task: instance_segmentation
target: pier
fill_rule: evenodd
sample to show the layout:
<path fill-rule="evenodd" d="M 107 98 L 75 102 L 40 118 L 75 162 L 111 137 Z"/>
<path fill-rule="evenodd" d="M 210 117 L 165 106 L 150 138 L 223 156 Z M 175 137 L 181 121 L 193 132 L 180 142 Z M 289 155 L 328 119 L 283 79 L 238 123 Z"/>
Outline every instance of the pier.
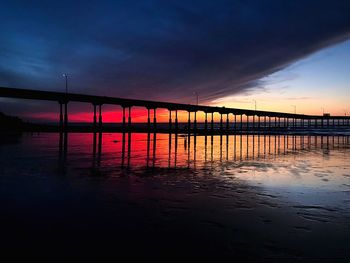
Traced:
<path fill-rule="evenodd" d="M 283 133 L 295 133 L 309 131 L 313 129 L 320 131 L 327 131 L 331 129 L 350 128 L 350 116 L 312 115 L 244 109 L 199 105 L 143 100 L 71 93 L 0 87 L 0 97 L 8 98 L 50 101 L 58 103 L 59 107 L 58 117 L 59 123 L 59 131 L 65 132 L 74 131 L 74 127 L 70 127 L 69 122 L 69 117 L 68 104 L 78 102 L 91 104 L 93 113 L 92 128 L 87 127 L 85 131 L 122 131 L 183 132 L 199 134 L 222 134 Z M 121 107 L 122 112 L 121 127 L 117 129 L 109 128 L 103 126 L 103 105 L 117 105 Z M 146 130 L 132 126 L 132 107 L 143 107 L 147 109 L 147 126 Z M 157 109 L 166 109 L 169 114 L 168 126 L 157 127 Z M 178 118 L 178 111 L 184 111 L 188 113 L 187 125 L 180 125 Z M 204 123 L 199 125 L 197 119 L 199 113 L 204 114 Z M 214 114 L 219 114 L 220 121 L 214 125 Z"/>

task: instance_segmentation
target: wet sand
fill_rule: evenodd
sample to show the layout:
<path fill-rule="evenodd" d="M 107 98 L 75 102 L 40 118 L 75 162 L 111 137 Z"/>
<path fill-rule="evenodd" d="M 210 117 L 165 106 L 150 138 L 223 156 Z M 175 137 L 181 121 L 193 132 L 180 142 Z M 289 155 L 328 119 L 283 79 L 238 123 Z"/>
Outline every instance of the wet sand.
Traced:
<path fill-rule="evenodd" d="M 121 157 L 114 135 L 105 135 L 100 158 L 96 163 L 91 154 L 89 143 L 83 138 L 71 138 L 63 171 L 57 157 L 57 144 L 52 135 L 41 134 L 36 137 L 24 137 L 21 143 L 0 146 L 2 172 L 0 177 L 1 235 L 1 247 L 3 251 L 35 253 L 49 252 L 61 255 L 72 253 L 86 257 L 111 255 L 115 260 L 125 255 L 130 259 L 140 257 L 154 259 L 184 259 L 193 256 L 199 259 L 227 259 L 250 262 L 347 262 L 350 252 L 350 154 L 348 144 L 330 144 L 326 149 L 313 141 L 309 149 L 288 150 L 287 154 L 275 155 L 274 151 L 284 153 L 283 149 L 270 149 L 271 155 L 260 158 L 251 155 L 254 149 L 248 148 L 248 155 L 241 160 L 234 160 L 233 145 L 220 144 L 220 138 L 214 138 L 212 153 L 208 147 L 208 161 L 202 148 L 206 146 L 201 138 L 197 140 L 195 160 L 193 148 L 184 148 L 184 141 L 179 142 L 178 167 L 168 166 L 167 136 L 157 136 L 157 154 L 154 168 L 145 169 L 144 165 L 147 153 L 145 137 L 134 138 L 134 143 L 139 147 L 131 148 L 131 166 L 126 169 L 114 164 Z"/>

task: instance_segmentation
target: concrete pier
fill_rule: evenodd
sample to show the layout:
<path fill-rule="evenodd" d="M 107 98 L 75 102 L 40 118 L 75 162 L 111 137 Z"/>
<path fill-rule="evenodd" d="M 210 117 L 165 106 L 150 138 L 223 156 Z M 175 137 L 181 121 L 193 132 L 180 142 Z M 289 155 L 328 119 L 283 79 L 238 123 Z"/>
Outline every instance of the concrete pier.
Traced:
<path fill-rule="evenodd" d="M 175 112 L 175 132 L 182 132 L 184 129 L 179 127 L 178 116 L 178 111 L 184 111 L 188 113 L 188 117 L 186 131 L 189 133 L 214 133 L 218 134 L 243 133 L 256 133 L 269 132 L 277 133 L 298 132 L 316 130 L 325 132 L 341 128 L 350 128 L 350 116 L 311 115 L 241 109 L 211 106 L 186 104 L 143 100 L 139 100 L 71 93 L 45 91 L 0 87 L 0 97 L 22 99 L 54 101 L 58 102 L 60 106 L 59 113 L 59 131 L 70 131 L 74 128 L 69 126 L 69 122 L 68 103 L 80 102 L 93 104 L 93 131 L 102 131 L 108 128 L 103 127 L 102 110 L 102 105 L 118 105 L 122 107 L 122 129 L 131 131 L 135 129 L 132 125 L 132 107 L 143 107 L 147 109 L 147 130 L 150 131 L 151 127 L 151 112 L 153 109 L 153 130 L 157 132 L 165 129 L 169 132 L 173 132 L 173 124 L 172 113 Z M 157 109 L 166 109 L 169 113 L 169 120 L 167 128 L 162 127 L 157 128 Z M 217 112 L 220 116 L 219 127 L 214 126 L 214 115 Z M 204 123 L 198 123 L 198 117 L 200 114 L 204 115 Z M 230 117 L 231 113 L 234 117 L 234 123 L 230 126 Z M 208 125 L 208 114 L 211 114 L 210 127 Z M 226 126 L 224 129 L 223 116 L 226 116 Z M 194 118 L 192 122 L 190 113 L 194 113 Z M 240 116 L 240 125 L 238 125 L 237 116 Z M 127 123 L 126 127 L 126 113 L 128 112 Z M 97 106 L 98 108 L 98 125 L 97 122 Z"/>

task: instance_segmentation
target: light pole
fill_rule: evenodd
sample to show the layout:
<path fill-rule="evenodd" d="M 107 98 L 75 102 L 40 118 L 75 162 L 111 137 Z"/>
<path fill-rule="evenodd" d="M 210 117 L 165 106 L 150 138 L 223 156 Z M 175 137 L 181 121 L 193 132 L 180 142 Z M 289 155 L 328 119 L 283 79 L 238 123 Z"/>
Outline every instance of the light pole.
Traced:
<path fill-rule="evenodd" d="M 65 77 L 65 83 L 66 95 L 68 92 L 68 75 L 67 74 L 63 74 L 63 77 Z"/>
<path fill-rule="evenodd" d="M 294 107 L 294 114 L 296 114 L 296 105 L 292 105 L 290 106 Z"/>
<path fill-rule="evenodd" d="M 293 120 L 293 127 L 295 130 L 296 126 L 296 120 L 295 115 L 292 120 Z M 296 105 L 291 105 L 294 109 L 294 114 L 296 114 Z"/>
<path fill-rule="evenodd" d="M 67 106 L 68 102 L 68 76 L 67 74 L 63 74 L 63 77 L 65 77 L 65 82 L 66 96 L 66 100 L 64 104 L 64 131 L 67 132 L 68 126 L 68 110 Z M 65 144 L 66 142 L 66 138 L 68 137 L 65 137 Z"/>
<path fill-rule="evenodd" d="M 198 99 L 198 94 L 195 90 L 193 93 L 195 96 L 196 94 L 196 104 L 198 107 L 198 103 L 199 97 Z"/>
<path fill-rule="evenodd" d="M 254 98 L 253 100 L 255 104 L 255 112 L 257 109 L 257 102 Z"/>
<path fill-rule="evenodd" d="M 324 116 L 324 107 L 321 107 L 322 113 Z"/>

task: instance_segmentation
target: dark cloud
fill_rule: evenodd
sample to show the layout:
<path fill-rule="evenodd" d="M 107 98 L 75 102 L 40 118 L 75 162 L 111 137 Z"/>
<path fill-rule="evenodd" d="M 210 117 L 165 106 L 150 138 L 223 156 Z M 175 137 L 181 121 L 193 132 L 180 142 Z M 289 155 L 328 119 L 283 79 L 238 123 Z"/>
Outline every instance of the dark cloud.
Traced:
<path fill-rule="evenodd" d="M 189 101 L 193 96 L 193 91 L 197 91 L 203 100 L 210 100 L 260 87 L 259 79 L 283 68 L 291 63 L 320 49 L 348 38 L 350 31 L 350 1 L 299 0 L 289 1 L 260 0 L 252 1 L 186 1 L 89 1 L 80 2 L 63 1 L 41 2 L 25 1 L 11 1 L 2 4 L 0 14 L 2 18 L 0 41 L 0 85 L 17 87 L 56 90 L 62 89 L 63 83 L 62 72 L 71 74 L 70 85 L 75 92 L 147 99 L 160 99 L 170 101 Z"/>

